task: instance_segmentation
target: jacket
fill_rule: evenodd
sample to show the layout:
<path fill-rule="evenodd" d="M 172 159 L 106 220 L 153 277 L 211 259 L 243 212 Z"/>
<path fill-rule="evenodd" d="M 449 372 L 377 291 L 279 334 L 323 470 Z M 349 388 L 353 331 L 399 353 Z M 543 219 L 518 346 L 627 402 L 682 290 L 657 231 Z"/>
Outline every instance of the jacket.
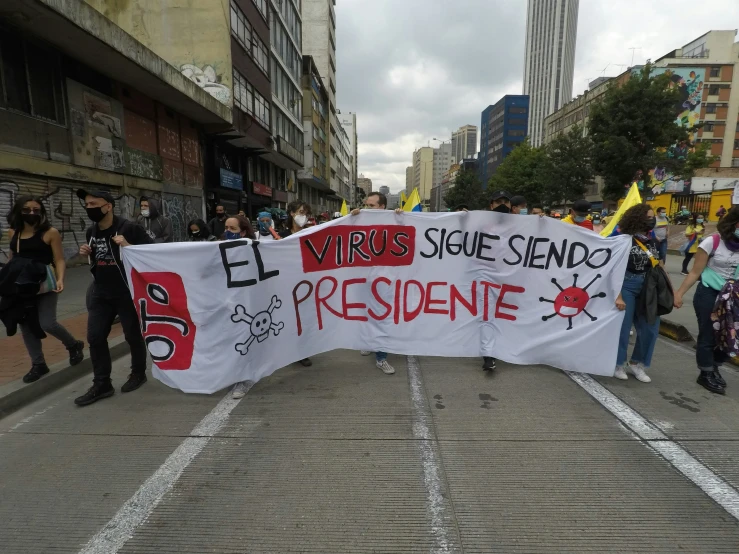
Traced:
<path fill-rule="evenodd" d="M 153 239 L 154 243 L 165 243 L 173 241 L 172 230 L 172 224 L 170 220 L 164 216 L 160 214 L 158 201 L 150 198 L 142 198 L 142 200 L 148 200 L 150 216 L 145 218 L 143 215 L 138 215 L 135 222 L 145 229 L 148 235 Z"/>
<path fill-rule="evenodd" d="M 225 223 L 227 218 L 228 220 L 228 215 L 221 221 L 216 216 L 208 222 L 208 226 L 213 234 L 217 239 L 221 239 L 225 231 Z"/>
<path fill-rule="evenodd" d="M 658 317 L 669 314 L 673 310 L 674 294 L 670 280 L 661 265 L 647 269 L 645 280 L 639 298 L 639 305 L 640 313 L 645 314 L 647 320 L 650 325 L 655 323 Z"/>
<path fill-rule="evenodd" d="M 36 296 L 39 291 L 41 283 L 46 279 L 47 270 L 44 264 L 28 259 L 15 256 L 0 271 L 0 319 L 6 327 L 8 336 L 16 335 L 18 323 L 26 324 L 31 332 L 39 338 L 45 338 L 46 336 L 39 323 Z"/>
<path fill-rule="evenodd" d="M 154 240 L 150 236 L 143 227 L 126 219 L 114 215 L 111 229 L 119 235 L 123 235 L 127 242 L 132 245 L 149 244 L 153 244 Z M 118 267 L 123 267 L 121 256 L 121 247 L 111 241 L 110 247 Z M 86 230 L 86 240 L 88 245 L 92 244 L 93 238 L 98 232 L 98 224 L 95 223 Z M 94 278 L 96 269 L 96 265 L 93 263 L 90 270 Z"/>
<path fill-rule="evenodd" d="M 733 279 L 729 279 L 717 296 L 711 316 L 716 344 L 716 348 L 731 357 L 736 357 L 739 352 L 739 342 L 737 339 L 737 326 L 739 323 L 739 282 Z"/>

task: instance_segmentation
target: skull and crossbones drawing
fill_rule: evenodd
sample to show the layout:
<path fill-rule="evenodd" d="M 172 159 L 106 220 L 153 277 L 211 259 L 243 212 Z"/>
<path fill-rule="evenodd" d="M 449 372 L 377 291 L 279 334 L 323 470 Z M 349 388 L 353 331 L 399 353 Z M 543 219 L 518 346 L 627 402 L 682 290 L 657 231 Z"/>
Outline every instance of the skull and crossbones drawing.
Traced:
<path fill-rule="evenodd" d="M 277 296 L 273 296 L 269 308 L 265 311 L 259 312 L 253 316 L 247 313 L 245 307 L 241 305 L 237 305 L 234 313 L 231 317 L 232 322 L 237 323 L 242 322 L 247 323 L 250 327 L 251 336 L 243 343 L 239 343 L 235 345 L 235 349 L 242 355 L 246 355 L 255 339 L 260 343 L 268 338 L 271 330 L 276 337 L 285 326 L 282 322 L 274 323 L 272 314 L 275 309 L 279 309 L 282 303 Z"/>

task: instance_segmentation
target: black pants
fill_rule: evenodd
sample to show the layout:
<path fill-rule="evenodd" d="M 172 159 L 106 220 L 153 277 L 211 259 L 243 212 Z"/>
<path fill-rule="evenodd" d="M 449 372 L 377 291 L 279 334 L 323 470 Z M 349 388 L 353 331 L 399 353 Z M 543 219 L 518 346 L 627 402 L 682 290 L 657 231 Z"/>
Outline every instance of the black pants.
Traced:
<path fill-rule="evenodd" d="M 694 257 L 694 253 L 691 253 L 687 252 L 686 251 L 684 260 L 682 266 L 682 271 L 683 273 L 687 273 L 689 272 L 688 267 L 689 264 L 693 257 Z"/>
<path fill-rule="evenodd" d="M 110 383 L 112 363 L 107 340 L 114 320 L 117 314 L 120 319 L 126 342 L 130 345 L 131 357 L 131 373 L 136 374 L 144 374 L 146 370 L 146 347 L 141 331 L 137 314 L 131 297 L 127 292 L 110 291 L 94 284 L 89 294 L 88 311 L 88 321 L 87 338 L 89 345 L 95 384 L 105 384 Z"/>
<path fill-rule="evenodd" d="M 716 349 L 716 343 L 711 316 L 717 296 L 720 292 L 705 286 L 699 281 L 693 299 L 693 304 L 697 319 L 699 330 L 696 349 L 696 360 L 699 369 L 703 371 L 711 371 L 726 361 L 727 356 L 721 351 Z"/>

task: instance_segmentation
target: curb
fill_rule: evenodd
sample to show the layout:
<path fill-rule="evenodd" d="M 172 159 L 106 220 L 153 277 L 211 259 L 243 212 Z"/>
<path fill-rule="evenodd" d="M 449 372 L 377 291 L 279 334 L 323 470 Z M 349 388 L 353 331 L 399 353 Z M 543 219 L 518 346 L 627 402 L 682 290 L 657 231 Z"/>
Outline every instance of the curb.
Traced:
<path fill-rule="evenodd" d="M 659 333 L 662 335 L 678 342 L 694 342 L 694 339 L 689 331 L 682 325 L 673 322 L 661 317 Z"/>
<path fill-rule="evenodd" d="M 22 379 L 18 379 L 9 383 L 0 386 L 0 419 L 57 390 L 79 378 L 92 373 L 92 364 L 89 355 L 89 349 L 85 349 L 85 359 L 79 364 L 71 367 L 66 360 L 50 366 L 51 372 L 32 384 L 23 383 Z M 109 341 L 111 357 L 113 362 L 129 353 L 129 347 L 122 335 Z"/>

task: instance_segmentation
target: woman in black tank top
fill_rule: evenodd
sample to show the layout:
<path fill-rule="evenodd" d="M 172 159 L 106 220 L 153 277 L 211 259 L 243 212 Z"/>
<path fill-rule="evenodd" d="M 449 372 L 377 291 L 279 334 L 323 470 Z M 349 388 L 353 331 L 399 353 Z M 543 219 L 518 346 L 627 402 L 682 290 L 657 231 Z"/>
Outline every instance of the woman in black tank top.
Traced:
<path fill-rule="evenodd" d="M 82 341 L 78 341 L 61 325 L 56 320 L 57 295 L 63 291 L 66 266 L 60 233 L 52 227 L 47 217 L 45 208 L 40 198 L 33 196 L 22 196 L 17 199 L 11 212 L 8 216 L 8 222 L 10 226 L 10 241 L 11 259 L 16 257 L 29 259 L 42 264 L 52 266 L 56 275 L 57 287 L 54 291 L 36 296 L 36 302 L 40 327 L 46 333 L 62 341 L 69 352 L 71 366 L 80 363 L 84 358 Z M 32 360 L 32 368 L 23 378 L 24 382 L 29 383 L 37 380 L 49 371 L 44 358 L 40 340 L 25 323 L 20 323 L 23 339 Z"/>

